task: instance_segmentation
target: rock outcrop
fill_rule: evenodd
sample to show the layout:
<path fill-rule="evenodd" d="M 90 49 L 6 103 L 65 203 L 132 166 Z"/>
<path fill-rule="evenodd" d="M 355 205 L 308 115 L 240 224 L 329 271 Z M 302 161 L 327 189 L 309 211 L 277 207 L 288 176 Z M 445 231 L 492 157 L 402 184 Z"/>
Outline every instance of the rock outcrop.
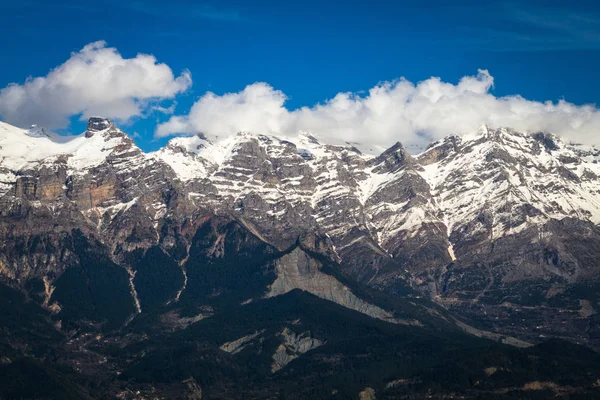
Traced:
<path fill-rule="evenodd" d="M 305 332 L 300 334 L 297 334 L 285 327 L 281 332 L 280 335 L 283 341 L 278 347 L 276 351 L 273 355 L 273 362 L 271 368 L 271 372 L 274 373 L 280 370 L 296 358 L 301 355 L 322 345 L 323 341 L 311 337 L 309 332 Z"/>

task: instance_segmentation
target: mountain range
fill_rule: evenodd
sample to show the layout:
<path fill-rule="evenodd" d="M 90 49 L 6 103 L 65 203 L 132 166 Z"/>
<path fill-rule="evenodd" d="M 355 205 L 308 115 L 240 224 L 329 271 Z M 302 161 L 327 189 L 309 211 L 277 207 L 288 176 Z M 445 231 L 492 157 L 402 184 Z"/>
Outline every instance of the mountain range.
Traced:
<path fill-rule="evenodd" d="M 0 122 L 0 300 L 6 307 L 0 314 L 0 398 L 407 398 L 592 398 L 600 395 L 600 246 L 600 148 L 568 143 L 549 133 L 521 133 L 508 128 L 486 127 L 435 142 L 419 154 L 412 154 L 398 142 L 379 155 L 362 153 L 358 145 L 327 145 L 308 133 L 278 137 L 249 132 L 221 138 L 201 134 L 175 138 L 157 152 L 145 153 L 109 119 L 93 117 L 82 135 L 63 137 L 38 126 L 22 129 Z"/>

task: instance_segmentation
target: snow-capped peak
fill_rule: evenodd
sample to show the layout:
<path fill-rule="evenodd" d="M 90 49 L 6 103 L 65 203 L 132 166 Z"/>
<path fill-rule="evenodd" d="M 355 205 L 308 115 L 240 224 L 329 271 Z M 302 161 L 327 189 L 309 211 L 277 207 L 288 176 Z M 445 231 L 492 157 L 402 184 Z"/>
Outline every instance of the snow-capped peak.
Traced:
<path fill-rule="evenodd" d="M 49 131 L 45 128 L 34 124 L 35 125 L 31 125 L 31 126 L 27 132 L 27 135 L 31 137 L 39 137 L 52 138 L 58 136 L 54 133 Z"/>
<path fill-rule="evenodd" d="M 428 182 L 446 220 L 449 230 L 466 229 L 476 233 L 484 230 L 486 224 L 478 221 L 486 218 L 490 225 L 491 238 L 518 232 L 532 224 L 539 224 L 549 220 L 571 217 L 600 223 L 600 202 L 598 198 L 600 191 L 600 168 L 594 161 L 594 157 L 577 151 L 553 135 L 520 133 L 508 128 L 486 129 L 478 131 L 479 135 L 464 136 L 460 141 L 449 138 L 431 147 L 416 158 L 426 167 L 422 175 Z"/>
<path fill-rule="evenodd" d="M 87 129 L 84 136 L 88 138 L 99 132 L 106 131 L 110 129 L 115 127 L 111 120 L 106 118 L 98 117 L 90 117 L 87 124 Z"/>
<path fill-rule="evenodd" d="M 120 153 L 125 151 L 130 152 L 135 145 L 129 140 L 125 134 L 115 128 L 110 120 L 95 117 L 90 119 L 86 132 L 79 135 L 58 135 L 38 126 L 33 126 L 29 129 L 21 129 L 0 121 L 0 179 L 3 183 L 0 187 L 0 195 L 9 187 L 11 183 L 16 181 L 18 173 L 46 165 L 55 167 L 62 164 L 71 173 L 78 173 L 105 162 L 108 156 L 116 151 Z"/>

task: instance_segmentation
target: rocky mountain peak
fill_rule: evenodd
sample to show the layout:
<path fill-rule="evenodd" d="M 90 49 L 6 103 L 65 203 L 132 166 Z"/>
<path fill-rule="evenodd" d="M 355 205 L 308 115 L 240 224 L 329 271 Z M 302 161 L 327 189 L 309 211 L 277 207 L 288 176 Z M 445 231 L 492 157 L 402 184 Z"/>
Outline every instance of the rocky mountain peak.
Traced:
<path fill-rule="evenodd" d="M 32 124 L 27 133 L 27 134 L 32 137 L 42 137 L 51 138 L 53 135 L 47 130 L 43 127 L 34 124 L 33 126 Z"/>
<path fill-rule="evenodd" d="M 307 132 L 300 132 L 300 137 L 303 138 L 304 138 L 309 142 L 313 144 L 317 145 L 321 144 L 319 142 L 314 136 Z"/>
<path fill-rule="evenodd" d="M 532 135 L 533 138 L 541 143 L 549 152 L 554 151 L 559 149 L 559 147 L 557 143 L 557 139 L 554 135 L 547 133 L 543 132 L 539 132 Z"/>
<path fill-rule="evenodd" d="M 418 165 L 416 161 L 408 152 L 400 142 L 398 142 L 375 158 L 371 160 L 370 164 L 375 167 L 372 172 L 379 173 L 385 173 L 387 172 L 391 173 L 396 172 L 406 167 Z"/>
<path fill-rule="evenodd" d="M 447 137 L 442 140 L 431 143 L 424 152 L 417 156 L 417 160 L 423 167 L 440 161 L 447 157 L 451 154 L 458 151 L 462 142 L 462 138 L 457 135 L 453 135 Z"/>
<path fill-rule="evenodd" d="M 493 130 L 486 124 L 484 124 L 480 126 L 477 131 L 477 135 L 485 135 L 490 134 Z"/>
<path fill-rule="evenodd" d="M 90 117 L 87 124 L 87 129 L 84 136 L 88 138 L 93 136 L 96 132 L 104 131 L 115 127 L 113 123 L 110 119 L 99 117 Z"/>

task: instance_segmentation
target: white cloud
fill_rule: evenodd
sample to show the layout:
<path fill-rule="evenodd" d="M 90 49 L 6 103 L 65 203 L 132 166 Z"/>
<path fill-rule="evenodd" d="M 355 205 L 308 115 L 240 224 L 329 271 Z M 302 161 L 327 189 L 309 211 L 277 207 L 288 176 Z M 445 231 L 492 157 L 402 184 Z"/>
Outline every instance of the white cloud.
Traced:
<path fill-rule="evenodd" d="M 485 70 L 479 70 L 477 75 L 464 77 L 456 84 L 446 83 L 434 77 L 415 84 L 403 79 L 382 83 L 372 88 L 365 97 L 352 93 L 341 93 L 321 104 L 289 111 L 285 106 L 286 95 L 265 83 L 254 83 L 238 93 L 229 93 L 221 96 L 208 92 L 194 104 L 187 116 L 172 116 L 169 121 L 157 127 L 155 136 L 162 137 L 177 134 L 201 132 L 205 134 L 227 136 L 243 130 L 267 134 L 292 135 L 300 131 L 307 131 L 329 143 L 353 142 L 377 151 L 399 141 L 408 146 L 423 147 L 431 141 L 452 134 L 474 132 L 480 125 L 505 126 L 528 132 L 548 131 L 578 142 L 587 143 L 599 142 L 597 136 L 600 131 L 600 110 L 593 105 L 578 106 L 562 100 L 555 103 L 530 101 L 519 96 L 496 97 L 490 91 L 494 84 L 494 78 Z"/>
<path fill-rule="evenodd" d="M 192 107 L 188 116 L 174 116 L 167 122 L 157 127 L 156 136 L 160 137 L 178 133 L 187 133 L 200 131 L 205 133 L 224 136 L 236 133 L 241 130 L 254 131 L 266 134 L 272 134 L 284 132 L 290 125 L 290 112 L 283 106 L 287 98 L 281 91 L 275 90 L 266 83 L 254 83 L 238 93 L 229 93 L 219 97 L 210 91 L 199 99 Z"/>
<path fill-rule="evenodd" d="M 115 48 L 108 48 L 103 40 L 86 45 L 78 52 L 73 52 L 66 62 L 52 70 L 44 77 L 28 78 L 24 84 L 11 84 L 0 91 L 0 115 L 6 122 L 19 126 L 25 126 L 35 123 L 51 128 L 63 128 L 68 126 L 70 116 L 82 114 L 82 119 L 94 115 L 99 115 L 125 121 L 135 116 L 140 116 L 156 102 L 165 99 L 170 99 L 187 89 L 192 83 L 190 71 L 184 71 L 179 77 L 175 77 L 170 67 L 163 63 L 158 63 L 153 55 L 139 54 L 135 58 L 124 59 Z"/>

